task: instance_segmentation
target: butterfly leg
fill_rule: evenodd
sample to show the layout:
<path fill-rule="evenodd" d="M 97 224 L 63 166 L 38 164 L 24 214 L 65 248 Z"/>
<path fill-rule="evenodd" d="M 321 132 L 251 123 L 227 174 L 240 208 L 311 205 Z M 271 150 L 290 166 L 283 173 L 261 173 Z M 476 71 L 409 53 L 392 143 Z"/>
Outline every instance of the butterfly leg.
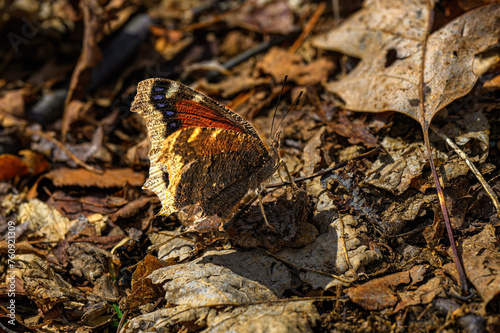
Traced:
<path fill-rule="evenodd" d="M 263 186 L 262 188 L 257 191 L 257 192 L 259 203 L 261 210 L 263 216 L 267 227 L 273 230 L 275 230 L 275 227 L 269 224 L 269 223 L 266 216 L 264 208 L 261 194 L 264 190 Z"/>
<path fill-rule="evenodd" d="M 281 161 L 280 164 L 284 169 L 287 175 L 292 186 L 295 190 L 299 190 L 298 186 L 297 186 L 293 180 L 285 162 L 283 161 Z M 281 179 L 281 175 L 280 173 L 280 177 Z M 282 178 L 281 180 L 284 182 Z"/>

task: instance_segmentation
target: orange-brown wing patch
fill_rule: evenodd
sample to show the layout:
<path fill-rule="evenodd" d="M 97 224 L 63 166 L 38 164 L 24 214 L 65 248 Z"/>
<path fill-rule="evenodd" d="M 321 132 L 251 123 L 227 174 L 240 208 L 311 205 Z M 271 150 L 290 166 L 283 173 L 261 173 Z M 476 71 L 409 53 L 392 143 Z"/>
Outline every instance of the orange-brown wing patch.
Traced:
<path fill-rule="evenodd" d="M 204 127 L 224 129 L 243 133 L 245 132 L 228 119 L 224 118 L 213 109 L 192 100 L 182 100 L 177 102 L 178 119 L 180 120 L 183 128 L 188 127 Z"/>

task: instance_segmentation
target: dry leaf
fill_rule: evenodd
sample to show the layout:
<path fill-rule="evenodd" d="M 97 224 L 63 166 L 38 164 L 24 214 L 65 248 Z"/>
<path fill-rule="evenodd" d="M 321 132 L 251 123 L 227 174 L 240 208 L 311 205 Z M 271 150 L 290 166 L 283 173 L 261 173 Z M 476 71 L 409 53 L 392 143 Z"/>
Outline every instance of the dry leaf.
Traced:
<path fill-rule="evenodd" d="M 27 267 L 22 269 L 22 278 L 27 296 L 36 303 L 38 308 L 45 313 L 52 309 L 57 303 L 85 302 L 87 298 L 77 289 L 73 288 L 70 283 L 66 282 L 60 275 L 55 273 L 48 265 L 47 263 L 36 256 L 32 255 L 28 255 L 21 258 L 21 255 L 17 260 L 27 263 Z"/>
<path fill-rule="evenodd" d="M 66 234 L 69 229 L 70 225 L 69 219 L 63 216 L 54 208 L 49 206 L 38 199 L 30 199 L 27 203 L 23 203 L 19 206 L 18 219 L 19 224 L 26 222 L 30 222 L 30 237 L 41 237 L 47 242 L 47 246 L 52 247 L 58 244 L 56 243 L 65 238 Z"/>
<path fill-rule="evenodd" d="M 268 51 L 264 57 L 255 67 L 263 72 L 271 75 L 275 81 L 280 82 L 287 74 L 290 81 L 294 81 L 298 84 L 307 86 L 312 85 L 326 81 L 330 70 L 334 69 L 334 63 L 326 58 L 321 58 L 308 64 L 305 63 L 300 55 L 292 54 L 285 50 L 277 47 L 275 47 Z"/>
<path fill-rule="evenodd" d="M 160 298 L 161 294 L 161 290 L 158 285 L 153 285 L 150 278 L 148 276 L 154 271 L 163 267 L 163 266 L 157 258 L 149 254 L 147 254 L 145 258 L 138 264 L 136 269 L 132 275 L 131 289 L 130 294 L 127 299 L 127 309 L 133 309 L 149 302 L 153 302 Z"/>
<path fill-rule="evenodd" d="M 395 289 L 399 284 L 409 284 L 412 278 L 415 282 L 415 276 L 422 275 L 426 272 L 424 266 L 415 266 L 410 270 L 393 274 L 380 278 L 374 279 L 360 286 L 352 287 L 347 290 L 347 293 L 353 302 L 368 310 L 381 310 L 393 306 L 397 303 L 398 299 Z"/>
<path fill-rule="evenodd" d="M 44 178 L 50 179 L 55 186 L 70 186 L 93 187 L 105 188 L 116 187 L 122 187 L 126 184 L 138 187 L 142 185 L 145 179 L 144 174 L 136 172 L 129 168 L 119 169 L 106 169 L 103 174 L 99 174 L 83 169 L 75 169 L 61 168 L 52 171 L 44 175 Z"/>
<path fill-rule="evenodd" d="M 243 304 L 251 302 L 277 300 L 276 296 L 267 288 L 253 281 L 238 275 L 226 268 L 209 263 L 207 264 L 188 262 L 188 263 L 169 266 L 155 271 L 150 275 L 151 281 L 155 284 L 161 284 L 166 292 L 165 297 L 170 303 L 177 305 L 185 305 L 191 307 L 195 307 L 205 305 L 226 304 L 230 303 L 239 304 Z"/>
<path fill-rule="evenodd" d="M 435 113 L 454 100 L 466 94 L 471 90 L 478 78 L 473 71 L 474 56 L 497 44 L 500 33 L 500 5 L 491 5 L 471 11 L 459 17 L 429 36 L 426 45 L 423 45 L 427 31 L 430 9 L 426 5 L 426 1 L 407 1 L 403 3 L 387 0 L 367 1 L 362 9 L 343 23 L 340 27 L 315 40 L 315 46 L 325 49 L 337 51 L 363 59 L 356 68 L 340 81 L 327 83 L 328 90 L 339 95 L 345 102 L 348 110 L 378 112 L 391 110 L 401 112 L 417 120 L 423 125 L 430 123 Z M 423 50 L 426 50 L 423 71 L 425 102 L 422 115 L 420 96 L 420 83 Z"/>
<path fill-rule="evenodd" d="M 235 15 L 231 15 L 226 18 L 226 21 L 234 25 L 238 25 L 250 30 L 266 34 L 272 33 L 287 34 L 293 31 L 295 27 L 293 23 L 294 19 L 293 15 L 286 0 L 275 0 L 273 1 L 250 1 L 236 12 Z"/>
<path fill-rule="evenodd" d="M 354 220 L 352 216 L 345 216 L 341 219 L 335 219 L 331 224 L 326 232 L 319 235 L 314 242 L 300 249 L 292 249 L 286 248 L 278 252 L 277 256 L 302 267 L 309 268 L 337 275 L 343 274 L 349 270 L 349 265 L 346 260 L 346 256 L 345 251 L 339 240 L 341 237 L 341 228 L 340 223 L 344 223 L 347 251 L 350 262 L 356 272 L 362 272 L 364 266 L 380 258 L 380 254 L 374 250 L 369 250 L 367 246 L 363 244 L 362 238 L 362 234 L 366 232 L 366 227 L 358 225 L 358 222 Z M 302 281 L 309 284 L 314 288 L 319 288 L 326 289 L 340 284 L 340 281 L 328 276 L 323 275 L 310 271 L 303 271 L 299 276 Z"/>
<path fill-rule="evenodd" d="M 314 332 L 320 318 L 316 308 L 311 301 L 291 301 L 293 302 L 253 305 L 237 307 L 230 310 L 219 310 L 207 307 L 199 308 L 189 308 L 185 306 L 164 309 L 133 318 L 123 328 L 122 333 L 131 333 L 149 331 L 161 332 L 170 330 L 173 325 L 181 323 L 191 331 L 199 330 L 205 328 L 202 332 L 221 333 L 229 332 L 250 333 L 278 332 L 283 333 L 306 332 Z"/>
<path fill-rule="evenodd" d="M 9 154 L 2 154 L 0 157 L 0 180 L 4 180 L 13 178 L 17 176 L 23 176 L 28 174 L 28 168 L 22 159 L 15 155 Z"/>

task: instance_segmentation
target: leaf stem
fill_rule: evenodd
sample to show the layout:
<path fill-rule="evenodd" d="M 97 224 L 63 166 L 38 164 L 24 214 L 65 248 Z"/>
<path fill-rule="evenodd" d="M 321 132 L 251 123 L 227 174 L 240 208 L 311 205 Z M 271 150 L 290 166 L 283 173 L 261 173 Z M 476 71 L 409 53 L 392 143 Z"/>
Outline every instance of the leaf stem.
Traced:
<path fill-rule="evenodd" d="M 424 141 L 426 148 L 428 154 L 429 162 L 436 187 L 436 189 L 447 232 L 454 260 L 458 274 L 459 278 L 459 282 L 462 290 L 465 295 L 468 290 L 467 280 L 464 268 L 460 257 L 457 249 L 453 233 L 445 200 L 444 195 L 437 172 L 435 166 L 432 155 L 429 137 L 428 132 L 428 128 L 423 127 Z"/>

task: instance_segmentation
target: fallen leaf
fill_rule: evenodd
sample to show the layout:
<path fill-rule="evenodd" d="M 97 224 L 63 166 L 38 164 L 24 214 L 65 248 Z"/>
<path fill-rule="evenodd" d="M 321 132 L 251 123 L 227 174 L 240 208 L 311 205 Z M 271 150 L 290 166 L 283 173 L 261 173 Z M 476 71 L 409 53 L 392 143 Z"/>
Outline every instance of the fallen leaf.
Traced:
<path fill-rule="evenodd" d="M 381 310 L 395 305 L 398 301 L 396 290 L 395 292 L 396 287 L 402 284 L 409 284 L 411 281 L 411 276 L 417 272 L 422 271 L 423 266 L 415 266 L 410 270 L 389 275 L 384 277 L 371 280 L 359 286 L 349 288 L 346 292 L 352 301 L 357 304 L 368 310 Z"/>
<path fill-rule="evenodd" d="M 499 247 L 494 226 L 486 225 L 481 232 L 464 240 L 462 246 L 464 267 L 467 273 L 468 278 L 477 290 L 483 301 L 481 307 L 483 315 L 490 311 L 496 312 L 500 307 L 500 266 Z M 454 276 L 457 272 L 452 265 L 448 264 L 442 267 Z"/>
<path fill-rule="evenodd" d="M 369 148 L 375 147 L 377 143 L 377 139 L 370 133 L 368 132 L 368 128 L 364 125 L 362 121 L 358 119 L 352 121 L 346 117 L 345 112 L 338 112 L 338 119 L 329 123 L 329 126 L 338 134 L 344 137 L 348 138 L 349 143 L 355 145 L 359 143 L 363 144 Z"/>
<path fill-rule="evenodd" d="M 163 266 L 157 258 L 149 254 L 147 254 L 145 258 L 140 262 L 132 275 L 131 290 L 129 295 L 126 301 L 127 305 L 127 309 L 134 309 L 139 306 L 149 302 L 153 302 L 160 298 L 162 293 L 160 286 L 153 284 L 148 276 L 153 272 L 163 267 Z"/>
<path fill-rule="evenodd" d="M 25 104 L 24 99 L 25 89 L 18 89 L 6 91 L 0 99 L 0 114 L 7 114 L 13 116 L 17 118 L 21 118 L 25 117 Z"/>
<path fill-rule="evenodd" d="M 163 309 L 133 318 L 125 324 L 121 333 L 133 333 L 153 327 L 157 330 L 168 330 L 176 324 L 182 324 L 192 331 L 204 328 L 203 332 L 217 333 L 232 332 L 250 333 L 261 332 L 315 332 L 320 318 L 315 305 L 310 301 L 293 301 L 284 303 L 261 304 L 236 307 L 230 310 L 217 310 L 209 307 L 197 308 L 191 308 L 184 306 Z"/>
<path fill-rule="evenodd" d="M 348 109 L 358 111 L 378 112 L 385 111 L 397 111 L 412 117 L 427 128 L 435 113 L 456 99 L 468 93 L 479 78 L 473 71 L 474 56 L 486 50 L 498 42 L 500 5 L 490 5 L 466 13 L 433 33 L 426 39 L 430 10 L 424 1 L 406 1 L 404 5 L 389 0 L 385 1 L 368 1 L 361 10 L 344 22 L 341 26 L 314 40 L 315 47 L 337 51 L 362 59 L 356 68 L 346 77 L 337 82 L 330 82 L 326 86 L 329 91 L 338 94 L 345 102 Z M 424 106 L 420 106 L 420 75 L 422 75 L 425 95 Z M 423 50 L 425 50 L 425 62 L 422 67 Z"/>
<path fill-rule="evenodd" d="M 349 270 L 349 265 L 346 259 L 345 251 L 339 240 L 342 236 L 340 223 L 344 223 L 344 230 L 346 239 L 347 255 L 353 268 L 357 272 L 362 272 L 365 266 L 380 258 L 380 253 L 369 249 L 367 245 L 363 244 L 362 236 L 366 231 L 366 227 L 362 226 L 351 216 L 348 215 L 343 217 L 335 219 L 329 226 L 326 232 L 320 234 L 313 243 L 307 245 L 299 249 L 295 249 L 285 248 L 278 252 L 277 256 L 295 264 L 299 266 L 337 275 L 341 275 Z M 343 283 L 334 278 L 316 273 L 312 271 L 305 271 L 300 273 L 299 278 L 305 283 L 309 284 L 314 288 L 327 289 Z M 350 277 L 344 277 L 344 280 L 350 280 Z"/>
<path fill-rule="evenodd" d="M 366 172 L 366 176 L 365 183 L 391 192 L 397 195 L 401 194 L 409 188 L 412 181 L 420 176 L 424 167 L 427 163 L 424 154 L 424 146 L 420 143 L 411 143 L 409 144 L 400 138 L 394 139 L 386 136 L 380 144 L 388 153 L 379 157 Z"/>
<path fill-rule="evenodd" d="M 108 169 L 104 170 L 103 174 L 99 174 L 83 169 L 77 169 L 61 168 L 59 169 L 53 170 L 43 176 L 43 177 L 51 180 L 55 186 L 69 186 L 92 187 L 106 188 L 115 187 L 122 187 L 126 184 L 138 187 L 142 185 L 145 179 L 144 173 L 136 172 L 129 168 L 117 169 Z"/>
<path fill-rule="evenodd" d="M 233 15 L 226 17 L 226 21 L 231 24 L 241 26 L 250 30 L 266 34 L 272 33 L 287 34 L 293 31 L 295 27 L 293 22 L 294 18 L 287 1 L 283 0 L 279 0 L 275 1 L 251 1 L 245 5 Z"/>
<path fill-rule="evenodd" d="M 215 304 L 243 304 L 251 302 L 277 300 L 276 296 L 267 288 L 251 280 L 235 274 L 229 269 L 212 264 L 207 264 L 188 262 L 188 263 L 169 266 L 157 270 L 150 275 L 151 281 L 155 284 L 161 284 L 166 292 L 165 297 L 172 305 L 182 305 L 193 307 Z"/>
<path fill-rule="evenodd" d="M 395 313 L 410 306 L 428 304 L 433 301 L 435 297 L 439 296 L 446 297 L 446 294 L 443 287 L 443 279 L 440 277 L 434 277 L 425 284 L 421 286 L 415 291 L 407 291 L 399 294 L 401 301 L 397 305 L 394 310 Z"/>
<path fill-rule="evenodd" d="M 326 81 L 330 71 L 334 68 L 334 63 L 326 58 L 321 58 L 305 65 L 305 63 L 300 55 L 292 54 L 285 50 L 277 47 L 274 47 L 266 53 L 264 57 L 256 66 L 256 68 L 267 74 L 269 74 L 278 82 L 282 80 L 287 74 L 289 80 L 294 81 L 298 84 L 306 86 L 312 85 Z"/>
<path fill-rule="evenodd" d="M 106 250 L 99 248 L 96 246 L 89 243 L 73 243 L 68 247 L 67 251 L 71 265 L 70 274 L 78 277 L 82 277 L 89 281 L 94 283 L 98 279 L 104 274 L 108 273 L 109 270 L 113 268 L 116 273 L 120 266 L 120 261 L 118 257 Z"/>
<path fill-rule="evenodd" d="M 27 166 L 21 158 L 15 155 L 9 154 L 2 154 L 0 157 L 0 180 L 4 180 L 13 178 L 17 176 L 23 176 L 29 173 Z"/>
<path fill-rule="evenodd" d="M 30 199 L 27 203 L 23 203 L 19 206 L 18 217 L 18 223 L 21 224 L 25 222 L 30 222 L 29 232 L 30 230 L 29 237 L 40 237 L 47 242 L 47 246 L 54 247 L 57 243 L 59 241 L 65 238 L 70 226 L 70 221 L 59 213 L 55 208 L 49 206 L 38 199 Z"/>
<path fill-rule="evenodd" d="M 44 313 L 49 312 L 56 304 L 69 302 L 86 302 L 85 296 L 78 289 L 74 288 L 58 274 L 54 272 L 52 268 L 44 261 L 33 255 L 25 256 L 23 261 L 28 265 L 22 271 L 22 278 L 27 296 L 36 303 L 38 308 Z M 17 260 L 22 260 L 20 256 Z"/>

